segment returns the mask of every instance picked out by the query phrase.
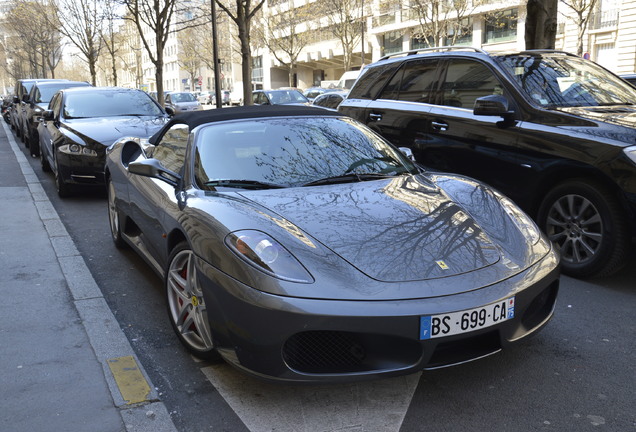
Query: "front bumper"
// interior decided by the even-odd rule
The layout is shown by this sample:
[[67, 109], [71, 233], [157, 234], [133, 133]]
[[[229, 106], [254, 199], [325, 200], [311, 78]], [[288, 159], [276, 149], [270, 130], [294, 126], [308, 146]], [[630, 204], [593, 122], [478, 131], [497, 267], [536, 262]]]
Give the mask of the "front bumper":
[[[489, 355], [541, 329], [552, 316], [559, 286], [558, 255], [552, 250], [547, 256], [530, 268], [511, 278], [481, 289], [446, 297], [393, 301], [351, 301], [321, 300], [285, 297], [260, 292], [233, 279], [201, 260], [197, 260], [209, 320], [217, 349], [226, 361], [241, 369], [264, 378], [288, 381], [350, 381], [405, 374], [462, 363]], [[502, 323], [476, 331], [443, 338], [419, 340], [420, 317], [469, 309], [502, 300], [515, 295], [515, 317]]]
[[96, 155], [80, 154], [63, 150], [57, 152], [59, 174], [65, 183], [80, 185], [92, 185], [101, 186], [105, 184], [105, 147], [97, 150]]

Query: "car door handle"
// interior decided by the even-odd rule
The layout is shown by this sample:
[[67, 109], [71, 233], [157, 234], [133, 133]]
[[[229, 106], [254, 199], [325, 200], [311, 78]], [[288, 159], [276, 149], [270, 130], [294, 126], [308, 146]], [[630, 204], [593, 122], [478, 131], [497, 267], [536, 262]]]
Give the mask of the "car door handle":
[[380, 121], [382, 118], [382, 114], [372, 113], [370, 113], [369, 116], [370, 119], [374, 121]]
[[433, 129], [435, 130], [442, 131], [446, 131], [448, 128], [448, 124], [444, 122], [436, 121], [432, 121], [431, 124]]

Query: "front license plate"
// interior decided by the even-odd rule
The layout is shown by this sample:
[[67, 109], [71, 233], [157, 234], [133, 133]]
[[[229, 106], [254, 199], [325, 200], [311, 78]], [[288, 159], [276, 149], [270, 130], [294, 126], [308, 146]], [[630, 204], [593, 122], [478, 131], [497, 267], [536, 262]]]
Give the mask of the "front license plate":
[[514, 304], [515, 298], [513, 297], [491, 304], [473, 309], [438, 315], [420, 317], [420, 340], [449, 336], [473, 331], [491, 326], [512, 318], [514, 318]]

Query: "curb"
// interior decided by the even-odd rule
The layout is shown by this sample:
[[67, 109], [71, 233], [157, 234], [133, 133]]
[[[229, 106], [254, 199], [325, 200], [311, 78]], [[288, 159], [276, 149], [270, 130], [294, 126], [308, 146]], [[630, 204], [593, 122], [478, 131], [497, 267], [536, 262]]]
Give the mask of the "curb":
[[[97, 360], [101, 366], [112, 397], [114, 406], [118, 409], [127, 432], [176, 432], [177, 430], [163, 402], [160, 401], [156, 390], [105, 300], [98, 286], [40, 183], [25, 155], [20, 149], [6, 123], [2, 119], [2, 126], [20, 167], [41, 220], [47, 232], [75, 307], [80, 317]], [[125, 369], [114, 366], [120, 361], [127, 366]]]

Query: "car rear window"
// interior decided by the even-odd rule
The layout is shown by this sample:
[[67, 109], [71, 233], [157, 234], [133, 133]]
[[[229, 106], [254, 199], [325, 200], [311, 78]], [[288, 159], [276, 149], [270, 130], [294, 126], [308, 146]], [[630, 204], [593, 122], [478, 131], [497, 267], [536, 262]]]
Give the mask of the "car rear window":
[[382, 89], [387, 81], [394, 74], [395, 70], [399, 67], [400, 63], [392, 63], [388, 64], [365, 68], [352, 89], [348, 97], [350, 99], [374, 99]]

